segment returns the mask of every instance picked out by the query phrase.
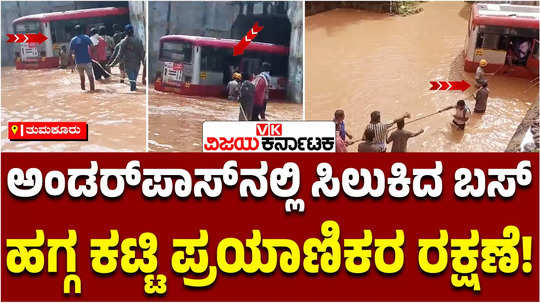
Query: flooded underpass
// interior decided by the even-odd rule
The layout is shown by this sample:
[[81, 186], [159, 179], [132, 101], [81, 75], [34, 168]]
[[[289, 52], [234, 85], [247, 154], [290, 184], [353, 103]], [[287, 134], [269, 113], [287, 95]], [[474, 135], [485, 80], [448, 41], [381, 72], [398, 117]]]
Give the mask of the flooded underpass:
[[[148, 145], [149, 151], [157, 151], [198, 152], [202, 151], [202, 125], [204, 121], [238, 121], [239, 113], [239, 103], [225, 99], [205, 97], [195, 97], [150, 90], [149, 99], [149, 126]], [[267, 120], [302, 120], [303, 105], [296, 103], [270, 100], [267, 104], [266, 116]]]
[[[112, 80], [96, 81], [96, 90], [93, 94], [88, 91], [90, 82], [86, 79], [87, 92], [80, 89], [80, 82], [78, 73], [63, 69], [17, 70], [13, 67], [2, 67], [2, 120], [1, 131], [3, 151], [86, 151], [90, 152], [117, 151], [146, 151], [146, 90], [141, 81], [141, 73], [138, 79], [136, 92], [129, 92], [129, 85], [119, 83], [119, 70], [114, 67]], [[88, 141], [8, 141], [8, 121], [79, 121], [88, 123]]]
[[[369, 114], [376, 109], [382, 112], [382, 121], [388, 121], [410, 111], [413, 119], [433, 113], [442, 108], [455, 104], [458, 99], [465, 99], [471, 110], [475, 105], [471, 97], [474, 87], [464, 91], [430, 91], [429, 81], [441, 80], [474, 82], [474, 75], [463, 71], [464, 60], [462, 54], [466, 36], [470, 5], [463, 2], [428, 2], [420, 4], [424, 11], [418, 14], [404, 17], [351, 9], [336, 9], [306, 17], [306, 120], [328, 120], [333, 118], [334, 111], [339, 108], [345, 109], [347, 132], [359, 139], [369, 121]], [[490, 92], [487, 110], [483, 115], [473, 114], [464, 132], [455, 130], [451, 125], [453, 109], [405, 126], [407, 130], [415, 131], [423, 128], [425, 133], [409, 140], [408, 151], [427, 152], [445, 151], [484, 152], [504, 151], [508, 143], [530, 106], [538, 101], [538, 88], [527, 79], [514, 78], [499, 75], [488, 78]], [[348, 147], [349, 151], [356, 151], [356, 145]]]

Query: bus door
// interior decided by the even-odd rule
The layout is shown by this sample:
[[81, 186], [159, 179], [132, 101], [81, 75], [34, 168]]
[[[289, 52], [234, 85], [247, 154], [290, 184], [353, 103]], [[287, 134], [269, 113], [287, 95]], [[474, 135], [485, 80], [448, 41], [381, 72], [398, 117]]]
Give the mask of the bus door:
[[259, 73], [262, 62], [262, 60], [258, 58], [242, 58], [241, 62], [240, 63], [240, 70], [242, 73], [246, 73], [250, 75], [257, 74]]
[[532, 52], [529, 55], [526, 65], [527, 69], [534, 74], [537, 75], [539, 74], [539, 40], [535, 39], [533, 42]]

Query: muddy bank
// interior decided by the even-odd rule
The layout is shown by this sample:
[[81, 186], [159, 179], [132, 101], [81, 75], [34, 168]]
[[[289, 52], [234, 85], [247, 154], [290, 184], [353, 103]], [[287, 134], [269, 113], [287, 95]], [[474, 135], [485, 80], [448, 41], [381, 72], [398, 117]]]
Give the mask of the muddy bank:
[[[149, 121], [148, 145], [149, 151], [202, 152], [202, 125], [204, 121], [238, 121], [239, 107], [237, 102], [224, 99], [214, 98], [184, 96], [172, 93], [159, 92], [152, 89], [149, 96]], [[268, 120], [302, 120], [302, 105], [290, 102], [280, 102], [270, 100], [267, 105], [266, 115]]]
[[403, 1], [371, 1], [367, 2], [359, 1], [306, 1], [306, 16], [308, 16], [338, 8], [353, 9], [359, 9], [378, 13], [382, 13], [394, 15], [408, 15], [418, 13], [423, 9], [419, 6], [419, 2]]
[[[105, 151], [146, 151], [146, 103], [145, 88], [141, 82], [141, 75], [139, 75], [136, 92], [129, 92], [129, 85], [120, 83], [116, 79], [102, 82], [96, 81], [96, 93], [80, 90], [80, 83], [78, 73], [63, 69], [29, 70], [16, 70], [11, 67], [2, 67], [2, 115], [1, 134], [3, 151], [41, 151], [45, 152], [78, 151], [100, 152]], [[67, 141], [24, 141], [12, 142], [7, 139], [8, 121], [82, 121], [88, 123], [89, 131], [89, 140], [73, 142]], [[119, 75], [118, 69], [114, 68], [113, 75]], [[88, 90], [89, 86], [87, 78], [86, 85]]]
[[[339, 108], [345, 109], [347, 130], [357, 138], [361, 136], [369, 120], [370, 112], [377, 110], [382, 112], [382, 121], [389, 121], [405, 112], [410, 112], [413, 119], [432, 113], [455, 103], [459, 99], [465, 99], [469, 107], [474, 107], [474, 102], [471, 98], [472, 88], [463, 93], [459, 91], [430, 91], [429, 81], [441, 80], [458, 81], [463, 79], [474, 84], [474, 75], [463, 71], [463, 51], [470, 5], [463, 2], [428, 2], [419, 4], [425, 9], [422, 13], [406, 17], [392, 16], [352, 9], [336, 9], [311, 16], [306, 18], [306, 120], [332, 119], [334, 111]], [[509, 141], [530, 106], [538, 100], [538, 90], [530, 89], [529, 80], [502, 76], [489, 77], [490, 97], [485, 115], [473, 114], [465, 131], [457, 131], [451, 125], [453, 111], [449, 111], [408, 125], [404, 128], [414, 131], [424, 129], [425, 133], [409, 140], [408, 150], [420, 152], [477, 151], [505, 151]], [[348, 151], [355, 151], [357, 146], [351, 146]]]
[[[527, 132], [534, 122], [538, 123], [539, 115], [539, 106], [538, 102], [532, 106], [527, 112], [523, 120], [518, 126], [507, 147], [505, 151], [508, 152], [520, 152], [522, 143], [525, 137]], [[536, 138], [536, 151], [538, 151], [538, 138]]]

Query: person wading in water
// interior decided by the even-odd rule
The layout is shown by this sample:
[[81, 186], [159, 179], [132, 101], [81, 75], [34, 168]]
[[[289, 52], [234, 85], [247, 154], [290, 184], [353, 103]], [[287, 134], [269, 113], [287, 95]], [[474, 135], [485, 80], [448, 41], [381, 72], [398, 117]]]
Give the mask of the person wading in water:
[[80, 81], [81, 89], [85, 91], [85, 72], [89, 79], [91, 92], [95, 91], [95, 86], [93, 70], [92, 64], [89, 51], [89, 47], [93, 47], [93, 44], [88, 35], [83, 34], [82, 29], [80, 25], [75, 25], [74, 30], [76, 36], [71, 39], [69, 48], [72, 54], [74, 54], [76, 67], [80, 77]]
[[255, 86], [254, 107], [252, 116], [252, 120], [258, 121], [261, 120], [266, 120], [265, 112], [268, 98], [269, 94], [270, 82], [271, 77], [270, 76], [271, 65], [267, 62], [262, 62], [262, 72], [256, 76], [253, 82]]
[[120, 62], [123, 62], [130, 82], [130, 91], [136, 91], [136, 81], [140, 67], [142, 61], [143, 66], [145, 63], [145, 52], [144, 47], [141, 40], [134, 36], [134, 30], [132, 25], [129, 24], [125, 26], [125, 31], [127, 35], [119, 44], [119, 51], [117, 56], [110, 65], [110, 68]]
[[242, 76], [243, 81], [240, 87], [240, 94], [239, 98], [240, 104], [239, 121], [251, 121], [253, 117], [252, 116], [254, 104], [255, 86], [251, 81], [249, 73], [243, 73]]
[[398, 121], [406, 118], [410, 118], [410, 114], [408, 113], [403, 114], [402, 116], [391, 121], [387, 123], [381, 123], [381, 115], [379, 111], [373, 111], [371, 114], [371, 119], [370, 123], [366, 126], [366, 130], [364, 131], [364, 135], [363, 140], [366, 140], [365, 134], [369, 129], [373, 131], [375, 135], [374, 139], [374, 143], [378, 145], [383, 152], [386, 151], [386, 141], [387, 133], [390, 127]]

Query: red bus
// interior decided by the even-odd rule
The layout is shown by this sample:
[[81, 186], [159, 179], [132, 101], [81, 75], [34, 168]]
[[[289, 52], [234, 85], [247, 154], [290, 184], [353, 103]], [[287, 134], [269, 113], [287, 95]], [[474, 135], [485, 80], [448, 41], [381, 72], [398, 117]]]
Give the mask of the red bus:
[[72, 31], [74, 26], [78, 24], [82, 27], [83, 31], [87, 33], [91, 27], [105, 26], [112, 34], [112, 24], [118, 24], [123, 25], [129, 23], [129, 9], [126, 7], [115, 8], [115, 7], [88, 9], [47, 13], [24, 16], [16, 19], [12, 22], [14, 33], [42, 33], [49, 38], [41, 44], [33, 43], [24, 43], [16, 44], [16, 69], [29, 69], [52, 68], [59, 66], [59, 52], [62, 46], [69, 48], [69, 42], [73, 36]]
[[254, 75], [259, 74], [262, 62], [268, 62], [272, 65], [269, 95], [270, 99], [285, 99], [288, 73], [288, 60], [289, 48], [285, 46], [256, 42], [251, 42], [247, 47], [243, 55], [233, 56], [233, 48], [240, 40], [180, 35], [170, 35], [161, 37], [160, 41], [159, 58], [161, 71], [156, 74], [155, 89], [161, 91], [169, 91], [186, 95], [209, 96], [221, 97], [225, 96], [225, 86], [231, 79], [233, 71], [238, 71]]
[[538, 50], [539, 24], [540, 11], [538, 6], [515, 5], [491, 3], [479, 3], [472, 6], [468, 27], [468, 32], [465, 44], [464, 54], [465, 60], [465, 70], [469, 72], [475, 71], [481, 59], [485, 59], [489, 62], [485, 72], [493, 72], [510, 76], [530, 78], [537, 77], [539, 73], [539, 54]]

